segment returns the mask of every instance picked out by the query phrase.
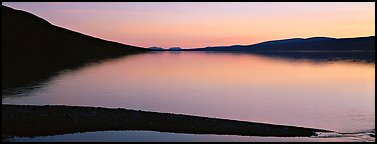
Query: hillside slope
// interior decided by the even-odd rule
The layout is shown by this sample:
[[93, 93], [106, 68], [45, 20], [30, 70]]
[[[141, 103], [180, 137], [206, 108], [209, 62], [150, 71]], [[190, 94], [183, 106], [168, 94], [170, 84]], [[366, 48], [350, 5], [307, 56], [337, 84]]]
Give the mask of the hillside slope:
[[118, 43], [104, 40], [82, 34], [63, 28], [55, 26], [45, 20], [27, 12], [16, 10], [2, 5], [2, 50], [4, 54], [23, 53], [38, 53], [61, 54], [85, 56], [89, 57], [127, 53], [146, 51], [148, 49]]

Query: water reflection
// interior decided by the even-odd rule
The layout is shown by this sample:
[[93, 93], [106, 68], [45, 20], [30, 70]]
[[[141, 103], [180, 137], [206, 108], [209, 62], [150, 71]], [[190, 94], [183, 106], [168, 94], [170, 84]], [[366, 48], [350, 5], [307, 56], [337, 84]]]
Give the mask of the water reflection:
[[375, 68], [374, 63], [356, 62], [339, 60], [335, 61], [312, 61], [315, 59], [290, 59], [243, 53], [184, 52], [154, 52], [122, 58], [88, 66], [72, 71], [68, 71], [52, 78], [44, 86], [28, 93], [23, 93], [21, 97], [3, 96], [3, 103], [10, 104], [59, 104], [93, 106], [114, 107], [121, 107], [152, 111], [177, 113], [270, 123], [329, 129], [344, 132], [353, 132], [373, 129], [375, 125], [375, 87]]
[[315, 52], [309, 51], [294, 51], [290, 52], [261, 52], [256, 54], [260, 55], [275, 58], [293, 60], [302, 60], [314, 62], [318, 62], [339, 61], [348, 61], [352, 62], [369, 63], [374, 63], [375, 61], [375, 51], [339, 51], [335, 52], [327, 51], [319, 51]]
[[[32, 54], [27, 55], [9, 56], [10, 57], [3, 62], [3, 67], [2, 96], [17, 95], [22, 95], [28, 91], [42, 87], [50, 81], [51, 77], [59, 75], [63, 73], [68, 73], [87, 66], [113, 60], [120, 56], [111, 56], [95, 59], [82, 59], [76, 58], [68, 62], [64, 60], [59, 60], [59, 58], [49, 58], [49, 61], [37, 59], [39, 57]], [[316, 63], [325, 63], [333, 61], [346, 61], [362, 63], [375, 63], [375, 52], [328, 52], [302, 52], [298, 51], [296, 52], [270, 52], [258, 53], [236, 52], [197, 52], [200, 53], [209, 55], [214, 54], [227, 54], [236, 56], [249, 54], [255, 56], [267, 57], [273, 59], [292, 61], [304, 61]], [[169, 54], [174, 55], [178, 55], [182, 53], [179, 51], [170, 51]], [[161, 52], [152, 52], [148, 55], [158, 54]], [[129, 56], [134, 54], [130, 54], [123, 57]]]
[[[32, 54], [26, 54], [10, 55], [4, 54], [2, 64], [2, 97], [12, 95], [22, 95], [32, 90], [42, 87], [48, 83], [52, 77], [65, 73], [68, 73], [84, 67], [115, 59], [121, 57], [118, 55], [113, 55], [99, 56], [98, 58], [76, 57], [67, 57], [63, 55], [59, 56], [51, 56], [49, 57], [43, 54], [39, 55], [30, 53]], [[123, 58], [124, 57], [137, 54], [135, 53], [130, 53], [128, 54], [123, 54]]]

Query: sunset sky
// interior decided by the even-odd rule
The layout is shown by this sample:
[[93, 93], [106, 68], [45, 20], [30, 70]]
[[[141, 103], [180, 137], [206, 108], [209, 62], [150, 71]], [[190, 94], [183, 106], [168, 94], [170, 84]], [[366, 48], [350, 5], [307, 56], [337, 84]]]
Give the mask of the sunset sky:
[[126, 44], [144, 47], [150, 47], [155, 46], [167, 48], [172, 47], [190, 48], [212, 46], [237, 45], [246, 45], [271, 40], [294, 38], [298, 37], [303, 38], [322, 36], [339, 38], [346, 37], [358, 37], [375, 35], [375, 2], [311, 3], [307, 2], [299, 3], [288, 2], [284, 3], [271, 2], [261, 3], [252, 2], [232, 3], [228, 2], [224, 3], [213, 3], [209, 2], [205, 3], [163, 2], [154, 3], [150, 2], [116, 2], [110, 3], [101, 2], [81, 3], [77, 2], [71, 3], [66, 2], [62, 3], [50, 2], [4, 2], [1, 4], [17, 9], [24, 10], [32, 13], [47, 20], [52, 24], [76, 31], [96, 37]]

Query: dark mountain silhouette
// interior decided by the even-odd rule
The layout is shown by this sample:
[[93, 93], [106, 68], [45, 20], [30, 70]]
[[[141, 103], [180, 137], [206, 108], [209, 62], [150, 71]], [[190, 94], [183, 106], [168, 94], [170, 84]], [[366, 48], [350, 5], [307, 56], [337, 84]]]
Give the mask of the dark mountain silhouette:
[[247, 45], [243, 46], [239, 45], [231, 46], [224, 46], [201, 48], [190, 49], [187, 51], [252, 51], [256, 52], [279, 51], [285, 51], [283, 52], [292, 51], [375, 51], [375, 36], [368, 36], [370, 37], [347, 38], [338, 38], [316, 37], [304, 39], [302, 38], [294, 38], [290, 39], [269, 41], [251, 45]]
[[2, 5], [2, 79], [3, 94], [5, 89], [21, 87], [37, 82], [37, 83], [47, 79], [53, 74], [63, 70], [77, 68], [91, 62], [95, 62], [100, 60], [148, 51], [147, 49], [104, 40], [86, 35], [53, 25], [45, 20], [25, 11], [16, 10]]
[[78, 56], [94, 57], [106, 55], [116, 55], [118, 54], [145, 51], [146, 49], [138, 47], [126, 45], [114, 42], [104, 40], [86, 35], [63, 28], [55, 26], [45, 20], [27, 12], [16, 10], [2, 5], [2, 41], [3, 39], [2, 48], [3, 52], [7, 54], [16, 53], [39, 53], [60, 54], [58, 55], [66, 54]]

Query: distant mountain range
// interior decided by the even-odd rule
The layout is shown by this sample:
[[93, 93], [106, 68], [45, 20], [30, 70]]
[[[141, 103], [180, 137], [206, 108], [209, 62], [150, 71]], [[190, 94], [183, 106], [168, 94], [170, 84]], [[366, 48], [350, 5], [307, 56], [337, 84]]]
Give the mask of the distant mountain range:
[[270, 52], [275, 51], [273, 52], [306, 51], [375, 51], [375, 36], [367, 36], [369, 37], [346, 38], [339, 38], [317, 37], [309, 38], [305, 39], [301, 38], [294, 38], [290, 39], [269, 41], [251, 45], [247, 45], [243, 46], [241, 45], [212, 47], [200, 48], [187, 49], [184, 51], [236, 51], [259, 52]]
[[279, 40], [268, 41], [250, 45], [243, 45], [221, 46], [211, 47], [186, 49], [176, 48], [165, 49], [158, 47], [151, 47], [147, 49], [154, 51], [217, 51], [240, 52], [283, 52], [304, 51], [309, 52], [330, 51], [328, 52], [335, 51], [375, 51], [375, 36], [366, 36], [368, 37], [344, 38], [317, 37], [307, 38], [295, 38]]

